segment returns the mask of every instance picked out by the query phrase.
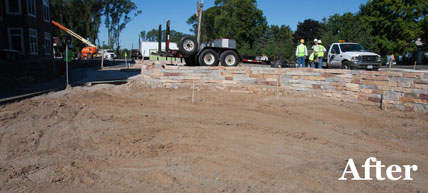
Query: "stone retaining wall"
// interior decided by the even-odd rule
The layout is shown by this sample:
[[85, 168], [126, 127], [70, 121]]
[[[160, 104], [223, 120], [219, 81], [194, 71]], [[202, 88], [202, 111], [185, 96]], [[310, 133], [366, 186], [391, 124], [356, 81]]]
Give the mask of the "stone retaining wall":
[[309, 95], [324, 96], [346, 101], [375, 105], [393, 107], [405, 111], [428, 112], [428, 71], [420, 72], [416, 71], [406, 72], [363, 71], [355, 70], [329, 69], [311, 69], [313, 68], [302, 69], [288, 68], [280, 69], [261, 67], [234, 67], [230, 68], [218, 67], [192, 67], [149, 65], [143, 65], [142, 70], [142, 78], [145, 83], [153, 86], [172, 87], [177, 88], [186, 85], [194, 85], [205, 87], [210, 87], [222, 89], [227, 88], [238, 88], [243, 91], [248, 92], [259, 92], [277, 90], [280, 92], [293, 91], [303, 92]]

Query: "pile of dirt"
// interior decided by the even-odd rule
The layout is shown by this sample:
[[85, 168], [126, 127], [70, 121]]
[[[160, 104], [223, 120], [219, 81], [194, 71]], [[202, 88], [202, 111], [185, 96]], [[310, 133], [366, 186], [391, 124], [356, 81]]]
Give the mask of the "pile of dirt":
[[[129, 84], [118, 86], [99, 85], [89, 88], [75, 88], [30, 99], [11, 104], [0, 106], [0, 192], [223, 192], [428, 192], [428, 149], [428, 116], [422, 114], [382, 111], [376, 108], [324, 99], [307, 97], [294, 93], [285, 93], [281, 96], [257, 94], [232, 93], [227, 90], [197, 90], [195, 103], [191, 104], [192, 94], [191, 89], [152, 89]], [[418, 172], [412, 173], [413, 181], [339, 181], [348, 159], [353, 158], [362, 176], [362, 165], [368, 157], [376, 157], [386, 165], [397, 165], [415, 164], [419, 166]]]

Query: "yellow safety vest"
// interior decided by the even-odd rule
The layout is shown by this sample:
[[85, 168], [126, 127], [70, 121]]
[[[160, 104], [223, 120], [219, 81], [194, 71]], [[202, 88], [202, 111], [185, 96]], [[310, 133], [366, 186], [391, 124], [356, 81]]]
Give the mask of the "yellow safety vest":
[[297, 47], [298, 51], [298, 57], [302, 57], [305, 56], [305, 46], [301, 44], [302, 45], [300, 45]]
[[310, 57], [309, 55], [309, 60], [312, 61], [314, 60], [314, 51], [313, 53], [311, 53]]
[[318, 57], [323, 57], [324, 55], [325, 48], [321, 45], [318, 45]]

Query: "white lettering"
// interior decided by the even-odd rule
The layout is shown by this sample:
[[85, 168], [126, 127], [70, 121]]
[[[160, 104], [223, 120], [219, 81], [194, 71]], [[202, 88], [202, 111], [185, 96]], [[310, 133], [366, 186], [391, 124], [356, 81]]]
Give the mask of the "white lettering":
[[352, 180], [374, 180], [371, 176], [371, 169], [375, 167], [375, 175], [377, 180], [382, 181], [386, 179], [393, 180], [391, 181], [396, 181], [401, 179], [406, 180], [414, 180], [411, 176], [411, 172], [414, 172], [418, 170], [418, 165], [403, 165], [404, 169], [404, 179], [402, 174], [403, 170], [402, 167], [398, 165], [391, 165], [387, 167], [385, 172], [386, 174], [386, 178], [382, 176], [382, 168], [385, 168], [385, 165], [382, 165], [381, 161], [374, 157], [369, 157], [362, 166], [364, 169], [364, 178], [361, 178], [356, 167], [354, 162], [352, 158], [349, 159], [343, 172], [341, 178], [337, 179], [343, 181], [347, 180], [346, 174], [352, 174], [353, 176]]
[[382, 176], [382, 167], [385, 167], [385, 165], [383, 165], [382, 166], [381, 161], [376, 161], [376, 176], [377, 180], [378, 180], [382, 181], [386, 179], [383, 177]]
[[370, 176], [370, 169], [372, 166], [370, 164], [371, 160], [372, 162], [376, 162], [377, 159], [373, 157], [371, 157], [367, 159], [364, 165], [361, 166], [365, 168], [365, 175], [364, 180], [373, 180]]
[[409, 170], [413, 169], [411, 170], [416, 171], [418, 170], [418, 166], [416, 165], [411, 165], [413, 166], [407, 165], [402, 166], [405, 168], [405, 176], [403, 180], [413, 180], [413, 178], [411, 178], [411, 171]]
[[[341, 178], [338, 179], [341, 180], [347, 180], [347, 178], [345, 178], [345, 175], [348, 173], [352, 173], [353, 177], [352, 180], [362, 180], [359, 175], [354, 162], [353, 159], [349, 159], [343, 173]], [[346, 171], [348, 170], [348, 166], [351, 170], [352, 171]]]
[[401, 171], [402, 171], [400, 166], [396, 165], [392, 165], [388, 167], [386, 171], [386, 174], [389, 179], [393, 181], [395, 181], [401, 179], [402, 176], [400, 175], [399, 177], [395, 177], [394, 178], [393, 173], [401, 173]]

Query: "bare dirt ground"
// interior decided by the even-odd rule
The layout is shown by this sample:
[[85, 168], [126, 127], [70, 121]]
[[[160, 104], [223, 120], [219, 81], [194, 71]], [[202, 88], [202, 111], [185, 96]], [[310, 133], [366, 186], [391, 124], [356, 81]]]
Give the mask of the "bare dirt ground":
[[[271, 95], [232, 93], [226, 90], [202, 90], [196, 92], [196, 103], [191, 103], [191, 92], [189, 88], [175, 90], [165, 89], [138, 88], [132, 85], [111, 86], [100, 85], [89, 88], [75, 88], [30, 99], [11, 104], [0, 106], [0, 192], [428, 192], [428, 116], [424, 114], [406, 113], [394, 111], [386, 113], [375, 107], [340, 102], [330, 99], [312, 98], [290, 93], [280, 97]], [[413, 181], [338, 181], [349, 158], [353, 158], [362, 177], [364, 172], [361, 166], [368, 157], [376, 157], [386, 165], [397, 165], [415, 164], [419, 166], [418, 172], [412, 173]]]

